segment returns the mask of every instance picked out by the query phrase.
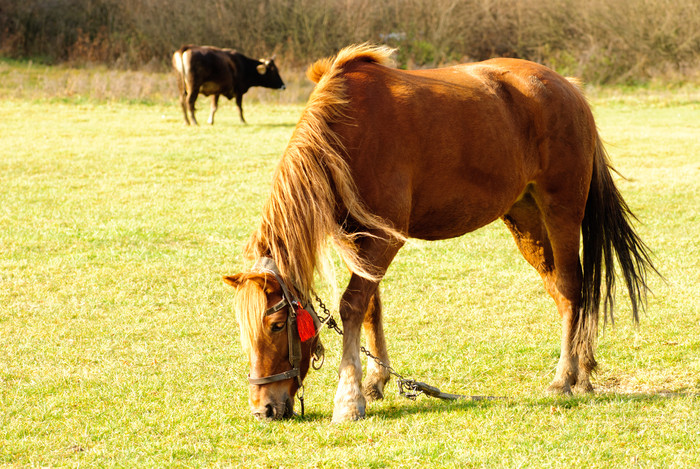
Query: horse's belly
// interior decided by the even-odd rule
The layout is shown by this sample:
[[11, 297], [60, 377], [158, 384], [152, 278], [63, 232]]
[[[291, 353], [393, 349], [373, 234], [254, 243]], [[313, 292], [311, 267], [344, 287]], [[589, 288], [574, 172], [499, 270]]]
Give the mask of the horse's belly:
[[433, 210], [411, 220], [409, 227], [409, 237], [428, 240], [436, 240], [457, 237], [480, 228], [490, 223], [499, 218], [503, 214], [498, 211], [491, 211], [487, 212], [479, 211], [467, 211], [455, 207], [447, 206]]
[[458, 190], [454, 185], [450, 191], [438, 190], [434, 187], [430, 190], [419, 191], [413, 194], [413, 201], [409, 223], [409, 237], [431, 240], [453, 238], [478, 229], [505, 215], [523, 190], [525, 185], [524, 181], [508, 181], [499, 177], [499, 190], [494, 190], [490, 186], [463, 181], [463, 185]]

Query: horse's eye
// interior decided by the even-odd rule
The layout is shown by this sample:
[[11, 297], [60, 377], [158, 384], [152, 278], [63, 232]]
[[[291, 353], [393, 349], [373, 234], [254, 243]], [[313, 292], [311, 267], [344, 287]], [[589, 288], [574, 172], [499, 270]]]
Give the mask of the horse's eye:
[[279, 332], [283, 330], [286, 324], [285, 322], [279, 322], [277, 323], [273, 323], [271, 327], [271, 331], [274, 332]]

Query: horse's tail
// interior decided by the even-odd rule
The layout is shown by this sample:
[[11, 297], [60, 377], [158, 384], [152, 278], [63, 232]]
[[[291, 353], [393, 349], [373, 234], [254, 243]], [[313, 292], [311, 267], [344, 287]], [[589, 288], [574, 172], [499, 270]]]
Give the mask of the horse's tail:
[[[577, 331], [576, 348], [584, 363], [589, 363], [591, 369], [595, 368], [592, 347], [597, 336], [599, 311], [601, 299], [603, 300], [605, 320], [614, 321], [613, 311], [616, 275], [614, 261], [616, 257], [629, 294], [634, 321], [639, 322], [639, 309], [645, 307], [648, 288], [646, 278], [649, 271], [658, 273], [650, 258], [650, 250], [633, 229], [631, 221], [636, 219], [614, 183], [607, 153], [599, 136], [597, 135], [592, 177], [582, 225], [583, 254], [582, 258], [583, 270], [582, 298]], [[603, 276], [606, 282], [603, 287]]]

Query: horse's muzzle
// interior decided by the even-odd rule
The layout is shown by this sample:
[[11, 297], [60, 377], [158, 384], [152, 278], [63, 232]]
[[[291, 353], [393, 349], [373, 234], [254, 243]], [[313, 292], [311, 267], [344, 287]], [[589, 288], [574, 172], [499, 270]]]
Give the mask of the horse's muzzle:
[[254, 415], [258, 420], [265, 421], [281, 420], [293, 417], [294, 414], [293, 409], [293, 402], [292, 398], [288, 398], [283, 402], [269, 402], [263, 406], [252, 409]]

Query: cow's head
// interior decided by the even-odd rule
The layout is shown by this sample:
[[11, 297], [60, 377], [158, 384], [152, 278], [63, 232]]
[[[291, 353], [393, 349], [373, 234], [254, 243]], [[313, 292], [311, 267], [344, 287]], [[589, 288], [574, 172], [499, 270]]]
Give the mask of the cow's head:
[[274, 57], [267, 59], [260, 59], [259, 63], [256, 67], [257, 73], [259, 74], [260, 86], [275, 89], [285, 89], [286, 87], [280, 75], [277, 67], [274, 62]]

